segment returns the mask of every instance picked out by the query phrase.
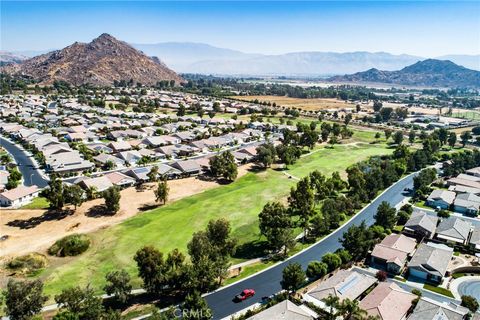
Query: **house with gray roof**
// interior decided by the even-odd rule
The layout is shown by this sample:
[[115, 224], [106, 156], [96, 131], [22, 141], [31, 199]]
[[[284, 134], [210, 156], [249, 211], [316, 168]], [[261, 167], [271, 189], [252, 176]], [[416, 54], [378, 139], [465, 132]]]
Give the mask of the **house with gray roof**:
[[443, 302], [443, 303], [426, 297], [422, 297], [418, 302], [413, 311], [407, 319], [410, 320], [463, 320], [470, 311], [466, 308], [456, 304]]
[[458, 243], [463, 245], [467, 244], [472, 225], [471, 222], [455, 217], [451, 217], [442, 221], [441, 221], [437, 228], [436, 233], [436, 238], [450, 243]]
[[480, 252], [480, 227], [474, 227], [476, 228], [472, 231], [469, 242], [470, 246], [476, 251]]
[[433, 190], [432, 192], [427, 199], [426, 202], [427, 205], [432, 207], [435, 208], [447, 209], [448, 210], [453, 203], [456, 195], [455, 192], [445, 190], [441, 190], [437, 189], [438, 190]]
[[404, 226], [404, 233], [411, 234], [420, 238], [424, 237], [428, 238], [432, 238], [435, 233], [438, 220], [438, 216], [431, 215], [424, 211], [420, 210], [414, 210], [411, 216]]
[[326, 306], [322, 299], [324, 299], [331, 295], [338, 297], [341, 301], [347, 298], [353, 300], [359, 297], [363, 293], [377, 282], [376, 278], [366, 274], [360, 273], [353, 269], [349, 270], [340, 269], [331, 277], [321, 282], [315, 287], [303, 295], [303, 300], [310, 302], [321, 308], [325, 308]]
[[421, 243], [417, 249], [411, 260], [408, 264], [408, 269], [410, 276], [437, 283], [441, 283], [446, 273], [449, 262], [453, 255], [453, 248], [447, 246], [442, 244], [428, 243]]
[[480, 197], [472, 193], [461, 193], [463, 194], [458, 194], [455, 200], [454, 201], [454, 211], [465, 214], [473, 216], [477, 216], [480, 206]]
[[200, 174], [202, 170], [201, 167], [196, 161], [192, 160], [187, 160], [183, 161], [178, 161], [172, 164], [172, 168], [173, 167], [179, 170], [183, 173], [187, 175], [196, 175]]

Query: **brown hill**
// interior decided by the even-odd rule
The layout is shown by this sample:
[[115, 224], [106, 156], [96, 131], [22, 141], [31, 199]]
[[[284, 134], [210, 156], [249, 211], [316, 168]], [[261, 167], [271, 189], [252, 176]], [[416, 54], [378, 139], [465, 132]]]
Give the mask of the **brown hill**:
[[177, 83], [184, 82], [182, 78], [155, 57], [149, 57], [124, 42], [119, 40], [108, 34], [103, 34], [89, 43], [75, 43], [61, 50], [55, 51], [26, 60], [19, 64], [3, 66], [1, 71], [11, 74], [17, 74], [34, 78], [44, 84], [52, 84], [55, 80], [64, 81], [76, 85], [88, 84], [97, 85], [111, 85], [116, 80], [131, 80], [145, 84], [152, 85], [162, 80], [173, 80]]

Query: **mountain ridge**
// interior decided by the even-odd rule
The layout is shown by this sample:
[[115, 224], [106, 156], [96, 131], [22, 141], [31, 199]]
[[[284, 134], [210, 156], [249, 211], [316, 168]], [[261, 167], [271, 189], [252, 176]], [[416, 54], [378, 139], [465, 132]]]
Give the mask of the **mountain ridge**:
[[427, 59], [405, 67], [400, 70], [393, 71], [381, 70], [374, 68], [352, 74], [340, 76], [335, 76], [328, 79], [329, 81], [338, 82], [367, 83], [377, 83], [416, 86], [439, 87], [471, 87], [480, 88], [480, 72], [460, 66], [448, 60]]
[[98, 85], [111, 85], [115, 81], [134, 79], [133, 81], [152, 85], [161, 80], [173, 80], [178, 83], [183, 82], [182, 78], [169, 68], [157, 58], [149, 57], [126, 43], [108, 34], [105, 33], [87, 43], [75, 42], [67, 47], [44, 54], [25, 60], [18, 64], [9, 65], [2, 67], [2, 72], [13, 74], [18, 74], [31, 77], [38, 80], [44, 84], [51, 84], [58, 79], [75, 85], [87, 84]]

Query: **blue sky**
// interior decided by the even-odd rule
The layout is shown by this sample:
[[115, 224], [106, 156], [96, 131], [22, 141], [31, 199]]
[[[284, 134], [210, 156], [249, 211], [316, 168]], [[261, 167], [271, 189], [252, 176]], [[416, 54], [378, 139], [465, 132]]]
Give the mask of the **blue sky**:
[[1, 37], [0, 42], [2, 50], [41, 50], [64, 47], [76, 41], [87, 42], [105, 31], [122, 40], [133, 43], [154, 43], [171, 41], [182, 42], [199, 42], [249, 52], [273, 54], [298, 51], [333, 51], [337, 52], [360, 51], [383, 51], [397, 54], [404, 53], [432, 57], [447, 54], [480, 54], [480, 2], [415, 1], [352, 1], [348, 2], [332, 1], [266, 1], [217, 1], [213, 2], [199, 1], [145, 1], [51, 1], [5, 1], [1, 0]]

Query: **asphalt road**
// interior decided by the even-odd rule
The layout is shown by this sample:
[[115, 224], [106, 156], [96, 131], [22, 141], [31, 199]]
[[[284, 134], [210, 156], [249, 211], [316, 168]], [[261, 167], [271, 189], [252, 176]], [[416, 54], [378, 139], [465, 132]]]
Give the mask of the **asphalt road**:
[[13, 143], [2, 137], [0, 137], [0, 142], [1, 146], [7, 150], [14, 158], [23, 177], [25, 186], [37, 185], [40, 189], [48, 185], [48, 181], [43, 177], [38, 169], [35, 169], [36, 164], [30, 156], [19, 146]]
[[[328, 252], [333, 252], [340, 248], [339, 238], [351, 225], [358, 225], [364, 220], [367, 225], [371, 225], [375, 222], [373, 217], [377, 209], [381, 202], [386, 201], [395, 206], [404, 200], [408, 195], [403, 193], [405, 188], [413, 188], [413, 181], [414, 173], [399, 181], [373, 201], [351, 220], [333, 233], [316, 244], [285, 261], [270, 268], [234, 284], [222, 288], [205, 296], [208, 303], [214, 314], [213, 319], [222, 319], [242, 310], [256, 303], [261, 302], [261, 297], [271, 295], [281, 291], [280, 283], [282, 276], [282, 271], [289, 263], [296, 262], [300, 263], [305, 270], [308, 263], [314, 260], [320, 260], [322, 256]], [[234, 296], [238, 294], [245, 288], [255, 289], [256, 293], [254, 297], [242, 302], [238, 303], [233, 302]]]

